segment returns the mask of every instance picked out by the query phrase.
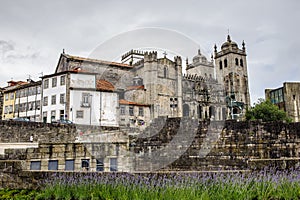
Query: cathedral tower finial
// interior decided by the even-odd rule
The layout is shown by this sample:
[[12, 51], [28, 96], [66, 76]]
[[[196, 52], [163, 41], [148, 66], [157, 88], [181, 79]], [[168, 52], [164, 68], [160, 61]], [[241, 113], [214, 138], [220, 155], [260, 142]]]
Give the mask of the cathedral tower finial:
[[242, 48], [245, 53], [245, 44], [244, 39], [242, 43]]
[[227, 36], [227, 41], [230, 42], [231, 42], [231, 39], [229, 33]]

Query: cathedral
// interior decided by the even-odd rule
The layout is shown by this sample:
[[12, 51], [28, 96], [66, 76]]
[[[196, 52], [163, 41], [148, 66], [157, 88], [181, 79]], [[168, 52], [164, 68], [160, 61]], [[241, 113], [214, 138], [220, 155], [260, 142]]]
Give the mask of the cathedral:
[[[169, 59], [166, 55], [159, 57], [156, 51], [148, 52], [144, 52], [136, 50], [132, 50], [124, 54], [121, 59], [121, 63], [104, 61], [94, 59], [77, 57], [62, 53], [59, 60], [55, 73], [56, 74], [62, 73], [66, 71], [75, 71], [85, 73], [94, 73], [97, 81], [101, 80], [111, 85], [113, 92], [118, 94], [118, 100], [119, 104], [116, 111], [117, 115], [116, 119], [120, 126], [132, 126], [148, 124], [154, 119], [163, 116], [171, 118], [174, 117], [190, 117], [195, 119], [208, 120], [242, 119], [247, 108], [250, 104], [250, 99], [248, 79], [245, 42], [242, 43], [242, 49], [236, 44], [228, 34], [227, 39], [221, 46], [220, 51], [215, 44], [213, 56], [209, 60], [203, 55], [199, 49], [197, 53], [193, 58], [191, 64], [186, 58], [185, 73], [183, 73], [183, 65], [181, 57], [175, 56], [173, 60]], [[66, 101], [66, 112], [71, 108], [68, 101]], [[70, 116], [70, 112], [65, 115]]]

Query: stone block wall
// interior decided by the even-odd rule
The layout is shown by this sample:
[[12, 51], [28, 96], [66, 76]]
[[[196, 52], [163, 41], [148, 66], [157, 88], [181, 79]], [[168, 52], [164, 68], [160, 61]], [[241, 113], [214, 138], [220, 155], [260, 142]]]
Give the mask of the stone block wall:
[[42, 123], [34, 122], [24, 122], [14, 121], [0, 120], [0, 142], [5, 143], [25, 142], [29, 142], [30, 136], [33, 135], [34, 142], [74, 142], [77, 135], [76, 127], [72, 125], [58, 125]]
[[[163, 170], [186, 170], [190, 171], [197, 170], [223, 170], [236, 169], [240, 170], [247, 169], [260, 169], [270, 165], [280, 168], [285, 168], [296, 167], [300, 165], [299, 159], [300, 151], [300, 123], [293, 123], [275, 122], [265, 123], [256, 121], [246, 122], [226, 121], [226, 123], [220, 122], [212, 124], [208, 121], [199, 122], [198, 131], [192, 143], [186, 151], [174, 163], [165, 166]], [[135, 153], [145, 154], [151, 149], [153, 153], [172, 141], [176, 134], [180, 126], [180, 118], [169, 118], [160, 133], [153, 135], [149, 138], [140, 139], [130, 138], [138, 144], [134, 149]], [[183, 137], [181, 142], [184, 143], [188, 139]], [[178, 144], [178, 149], [182, 148], [181, 144]], [[153, 130], [157, 129], [154, 124]], [[150, 165], [147, 162], [146, 166]]]

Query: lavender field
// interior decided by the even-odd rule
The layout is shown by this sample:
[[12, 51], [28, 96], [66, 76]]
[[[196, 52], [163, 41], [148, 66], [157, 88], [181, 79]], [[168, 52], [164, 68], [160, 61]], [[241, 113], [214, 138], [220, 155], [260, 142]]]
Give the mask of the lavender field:
[[[211, 173], [166, 173], [162, 174], [158, 173], [144, 174], [106, 173], [102, 174], [98, 173], [84, 173], [70, 174], [67, 176], [59, 174], [43, 183], [43, 188], [39, 191], [34, 191], [22, 196], [18, 193], [13, 194], [10, 198], [13, 199], [105, 199], [118, 199], [122, 200], [143, 199], [149, 200], [156, 199], [214, 199], [300, 199], [300, 175], [299, 170], [282, 171], [270, 170], [247, 172], [241, 173], [237, 172], [223, 173], [219, 172]], [[0, 191], [0, 198], [5, 199], [2, 197]]]

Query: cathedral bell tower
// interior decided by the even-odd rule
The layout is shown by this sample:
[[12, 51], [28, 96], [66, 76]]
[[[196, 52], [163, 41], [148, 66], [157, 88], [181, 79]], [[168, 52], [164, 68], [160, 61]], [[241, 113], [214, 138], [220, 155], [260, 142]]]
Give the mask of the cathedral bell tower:
[[223, 83], [225, 88], [226, 96], [226, 101], [228, 109], [228, 119], [234, 119], [243, 117], [247, 108], [250, 107], [250, 97], [249, 90], [248, 77], [246, 56], [246, 50], [244, 40], [242, 43], [242, 49], [240, 49], [236, 43], [231, 40], [230, 35], [228, 34], [226, 42], [222, 44], [220, 52], [219, 53], [215, 44], [214, 51], [214, 55], [216, 71], [216, 76], [219, 83]]

